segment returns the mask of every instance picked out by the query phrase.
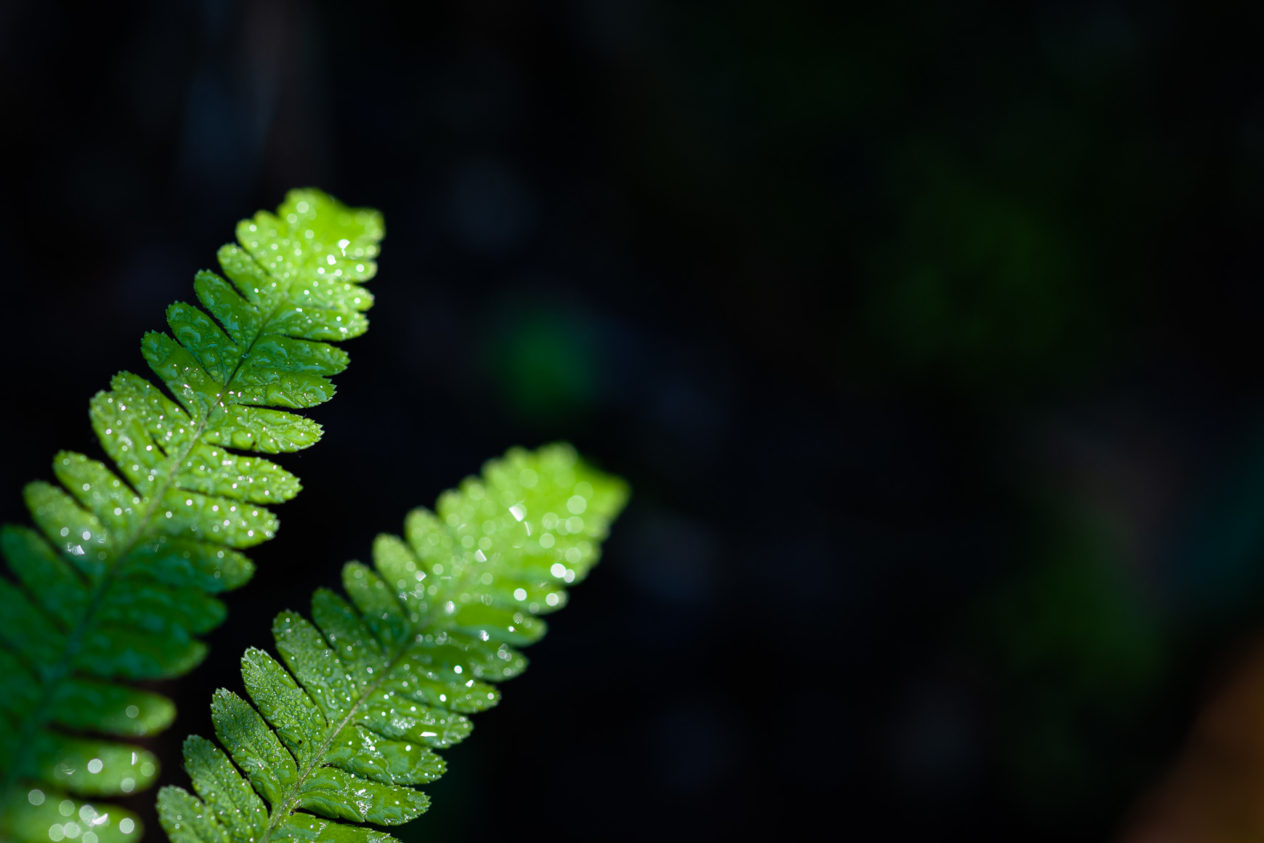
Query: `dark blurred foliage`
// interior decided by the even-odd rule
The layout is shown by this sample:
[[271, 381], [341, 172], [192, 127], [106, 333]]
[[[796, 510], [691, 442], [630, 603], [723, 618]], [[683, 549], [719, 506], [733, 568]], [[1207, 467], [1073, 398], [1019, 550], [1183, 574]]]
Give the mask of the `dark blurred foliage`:
[[[20, 483], [44, 476], [57, 448], [94, 449], [84, 408], [117, 368], [141, 368], [137, 344], [244, 215], [307, 183], [385, 211], [388, 228], [370, 334], [356, 342], [336, 400], [315, 414], [328, 430], [319, 447], [287, 461], [308, 490], [282, 510], [281, 538], [258, 551], [259, 577], [230, 600], [232, 615], [203, 670], [174, 687], [182, 717], [160, 744], [173, 783], [181, 736], [209, 730], [209, 691], [235, 685], [240, 650], [266, 641], [270, 618], [367, 552], [372, 537], [507, 446], [564, 438], [632, 483], [635, 496], [600, 566], [469, 741], [452, 751], [430, 814], [402, 833], [406, 840], [581, 840], [794, 839], [820, 820], [840, 838], [1086, 840], [1115, 837], [1180, 756], [1197, 714], [1264, 626], [1264, 387], [1259, 378], [1264, 107], [1260, 4], [1141, 2], [843, 4], [574, 0], [556, 3], [225, 2], [69, 4], [18, 1], [0, 5], [0, 132], [7, 353], [0, 517], [21, 521]], [[1203, 788], [1252, 800], [1253, 785], [1222, 764]], [[1246, 707], [1239, 730], [1264, 732], [1264, 711]]]

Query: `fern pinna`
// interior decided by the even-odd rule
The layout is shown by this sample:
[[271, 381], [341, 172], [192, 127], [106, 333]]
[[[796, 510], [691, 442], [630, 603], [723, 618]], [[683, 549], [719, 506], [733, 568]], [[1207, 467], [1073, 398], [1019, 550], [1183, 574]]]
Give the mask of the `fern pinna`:
[[263, 212], [237, 226], [238, 245], [224, 245], [217, 255], [224, 277], [208, 270], [196, 274], [194, 286], [201, 307], [177, 302], [166, 311], [171, 334], [151, 332], [142, 339], [142, 354], [167, 391], [132, 373], [122, 372], [89, 405], [92, 424], [114, 467], [74, 452], [56, 455], [52, 468], [61, 486], [37, 481], [25, 487], [25, 498], [37, 529], [6, 525], [0, 539], [13, 580], [0, 577], [0, 818], [0, 840], [120, 843], [140, 837], [136, 817], [98, 799], [148, 788], [158, 772], [153, 754], [113, 738], [150, 735], [168, 726], [175, 712], [169, 699], [127, 682], [168, 678], [187, 672], [203, 658], [206, 646], [197, 639], [224, 620], [224, 605], [212, 595], [241, 586], [252, 574], [252, 563], [239, 551], [272, 537], [278, 521], [266, 505], [290, 499], [300, 488], [295, 476], [255, 453], [289, 452], [312, 445], [322, 432], [316, 422], [288, 411], [322, 404], [334, 394], [329, 378], [347, 366], [347, 353], [331, 344], [363, 333], [372, 296], [359, 284], [372, 278], [383, 226], [377, 212], [347, 208], [317, 190], [292, 191], [275, 215]]
[[435, 513], [420, 508], [407, 516], [404, 538], [380, 535], [373, 548], [374, 569], [354, 562], [343, 567], [343, 585], [351, 602], [324, 588], [313, 594], [311, 622], [293, 611], [280, 614], [272, 626], [283, 666], [261, 649], [247, 650], [242, 661], [243, 681], [254, 706], [227, 689], [215, 693], [211, 716], [223, 750], [207, 739], [192, 735], [184, 745], [185, 764], [197, 796], [177, 787], [163, 787], [158, 798], [159, 816], [173, 843], [266, 843], [270, 841], [392, 841], [391, 835], [355, 823], [396, 826], [424, 812], [428, 798], [410, 786], [433, 782], [445, 769], [435, 751], [460, 741], [471, 732], [468, 715], [496, 704], [499, 694], [491, 684], [518, 675], [527, 664], [515, 647], [536, 642], [546, 630], [538, 615], [559, 609], [566, 600], [565, 586], [581, 580], [598, 558], [598, 546], [627, 497], [623, 482], [584, 465], [568, 445], [552, 445], [534, 452], [514, 450], [439, 499]]

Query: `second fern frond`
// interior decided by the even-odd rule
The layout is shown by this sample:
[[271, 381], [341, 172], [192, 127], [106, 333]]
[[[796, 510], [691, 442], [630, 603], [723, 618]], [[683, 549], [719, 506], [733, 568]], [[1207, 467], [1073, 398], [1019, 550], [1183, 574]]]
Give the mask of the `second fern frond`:
[[542, 637], [546, 624], [536, 616], [558, 609], [567, 601], [565, 587], [582, 579], [598, 558], [598, 546], [627, 497], [623, 482], [585, 466], [568, 446], [553, 445], [534, 452], [516, 450], [486, 465], [481, 479], [472, 478], [440, 497], [435, 512], [417, 509], [406, 518], [405, 538], [383, 535], [374, 543], [374, 567], [349, 562], [342, 574], [349, 601], [329, 590], [318, 590], [312, 599], [312, 622], [292, 611], [280, 614], [272, 627], [283, 665], [261, 649], [246, 651], [241, 673], [254, 706], [226, 689], [215, 693], [211, 715], [222, 748], [196, 735], [185, 742], [185, 763], [197, 796], [174, 786], [159, 793], [160, 819], [174, 843], [268, 843], [272, 841], [392, 841], [391, 835], [355, 823], [398, 825], [424, 812], [429, 800], [413, 787], [441, 776], [445, 763], [433, 752], [463, 740], [472, 730], [468, 715], [495, 705], [500, 695], [492, 684], [518, 675], [527, 663], [517, 649]]

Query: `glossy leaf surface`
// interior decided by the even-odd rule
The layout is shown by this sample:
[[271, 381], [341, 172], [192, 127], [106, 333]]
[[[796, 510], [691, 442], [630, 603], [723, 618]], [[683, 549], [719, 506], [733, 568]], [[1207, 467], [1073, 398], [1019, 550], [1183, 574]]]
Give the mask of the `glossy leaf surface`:
[[134, 816], [97, 798], [130, 794], [152, 785], [158, 765], [150, 753], [116, 739], [151, 735], [169, 726], [175, 712], [170, 700], [126, 683], [179, 676], [199, 663], [207, 648], [198, 638], [222, 623], [226, 609], [216, 595], [246, 583], [253, 567], [242, 551], [274, 536], [278, 523], [270, 507], [298, 493], [298, 478], [260, 455], [307, 448], [321, 436], [317, 424], [291, 411], [321, 403], [334, 394], [330, 378], [347, 366], [347, 354], [332, 343], [363, 333], [372, 297], [360, 284], [373, 276], [383, 225], [376, 211], [349, 209], [317, 190], [292, 191], [275, 214], [263, 212], [237, 226], [237, 242], [218, 251], [221, 274], [202, 270], [193, 282], [198, 304], [178, 302], [166, 310], [169, 333], [147, 333], [140, 347], [158, 383], [124, 371], [90, 402], [90, 418], [110, 463], [73, 453], [58, 454], [52, 467], [58, 483], [34, 482], [24, 490], [34, 527], [5, 526], [0, 544], [12, 578], [0, 577], [0, 840], [108, 843], [138, 839], [141, 829]]
[[517, 675], [526, 665], [517, 647], [534, 642], [546, 632], [541, 616], [562, 606], [568, 586], [582, 579], [598, 558], [600, 544], [627, 497], [623, 482], [585, 466], [569, 446], [554, 445], [532, 452], [515, 449], [440, 498], [435, 512], [419, 509], [407, 516], [405, 538], [380, 535], [374, 546], [373, 567], [349, 562], [342, 581], [349, 600], [323, 588], [313, 595], [311, 621], [292, 611], [279, 614], [272, 626], [280, 661], [260, 649], [248, 650], [242, 660], [243, 681], [253, 704], [226, 690], [217, 691], [211, 708], [222, 750], [196, 735], [186, 741], [186, 764], [196, 796], [176, 787], [164, 787], [157, 800], [162, 824], [176, 843], [265, 843], [269, 841], [389, 841], [395, 838], [358, 824], [399, 826], [426, 810], [428, 798], [414, 788], [441, 776], [445, 764], [435, 751], [463, 740], [472, 730], [468, 715], [495, 705], [500, 696], [493, 684]]

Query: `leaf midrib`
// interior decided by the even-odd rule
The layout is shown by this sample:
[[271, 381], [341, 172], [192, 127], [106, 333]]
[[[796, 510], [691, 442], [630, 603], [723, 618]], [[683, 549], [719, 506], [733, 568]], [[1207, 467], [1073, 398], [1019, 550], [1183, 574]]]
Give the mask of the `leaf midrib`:
[[[388, 661], [380, 676], [368, 684], [337, 725], [328, 730], [318, 749], [302, 767], [296, 780], [276, 808], [270, 811], [268, 825], [257, 843], [268, 843], [273, 833], [297, 808], [302, 795], [302, 788], [308, 777], [320, 767], [324, 765], [322, 760], [329, 750], [338, 734], [349, 724], [360, 707], [371, 698], [386, 681], [410, 649], [424, 633], [413, 629], [411, 639], [400, 646], [398, 650]], [[306, 688], [300, 684], [303, 693], [307, 693]]]
[[[301, 765], [299, 774], [292, 787], [287, 790], [285, 795], [270, 812], [269, 822], [262, 835], [255, 843], [269, 843], [272, 835], [288, 817], [297, 811], [303, 785], [311, 774], [324, 765], [323, 760], [337, 736], [353, 719], [358, 710], [382, 687], [409, 652], [429, 635], [439, 635], [452, 628], [455, 624], [442, 622], [446, 616], [440, 616], [436, 621], [434, 613], [427, 612], [424, 622], [410, 625], [406, 639], [398, 645], [398, 650], [386, 660], [386, 667], [381, 671], [381, 675], [368, 684], [338, 723], [329, 730], [309, 760]], [[425, 601], [427, 607], [443, 604], [453, 592], [448, 588], [441, 594]], [[295, 757], [296, 766], [300, 763], [288, 746], [285, 750]], [[306, 686], [299, 680], [300, 689], [307, 694]], [[338, 819], [326, 818], [337, 824]], [[409, 607], [401, 606], [406, 613]]]

